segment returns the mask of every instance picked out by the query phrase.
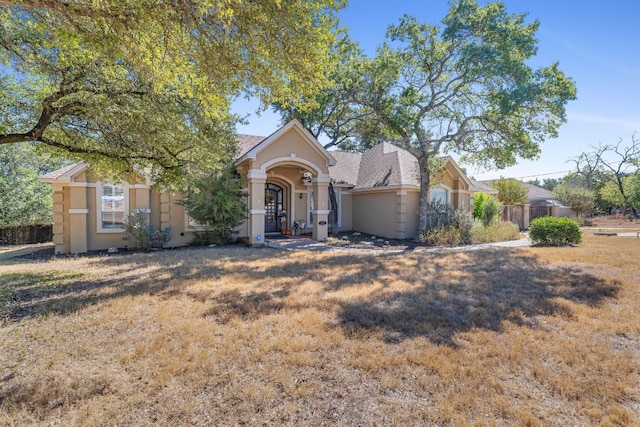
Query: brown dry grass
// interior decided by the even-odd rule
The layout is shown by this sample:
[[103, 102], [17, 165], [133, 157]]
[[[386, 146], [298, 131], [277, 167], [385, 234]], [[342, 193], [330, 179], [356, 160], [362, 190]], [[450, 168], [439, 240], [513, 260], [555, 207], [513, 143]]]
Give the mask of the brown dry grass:
[[11, 263], [0, 266], [0, 284], [11, 288], [19, 301], [0, 330], [0, 424], [15, 425], [360, 425], [530, 425], [640, 425], [640, 239], [586, 236], [584, 245], [574, 248], [492, 249], [487, 251], [364, 255], [227, 248], [187, 250], [106, 258], [65, 259], [39, 263]]

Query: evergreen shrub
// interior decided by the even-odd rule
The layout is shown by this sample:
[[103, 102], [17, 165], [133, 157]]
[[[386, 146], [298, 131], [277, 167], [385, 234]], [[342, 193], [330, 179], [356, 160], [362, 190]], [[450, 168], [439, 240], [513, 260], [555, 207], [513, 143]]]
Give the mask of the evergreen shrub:
[[556, 217], [540, 217], [530, 222], [529, 235], [533, 245], [538, 246], [556, 246], [577, 245], [582, 242], [582, 231], [578, 221], [564, 217], [560, 218]]

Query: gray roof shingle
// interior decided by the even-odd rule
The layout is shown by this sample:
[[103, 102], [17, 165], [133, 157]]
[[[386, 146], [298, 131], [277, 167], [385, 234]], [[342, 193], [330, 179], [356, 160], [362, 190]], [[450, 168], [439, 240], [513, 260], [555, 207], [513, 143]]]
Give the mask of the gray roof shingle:
[[356, 189], [374, 188], [398, 186], [419, 186], [418, 162], [416, 158], [404, 149], [384, 141], [363, 153], [349, 153], [337, 151], [330, 152], [337, 161], [336, 165], [330, 168], [330, 175], [335, 182], [346, 182], [354, 185]]
[[329, 167], [329, 174], [333, 183], [338, 184], [348, 184], [353, 186], [357, 185], [362, 153], [356, 153], [336, 151], [330, 151], [331, 155], [336, 159], [336, 164]]
[[240, 134], [237, 135], [238, 149], [238, 153], [237, 158], [240, 158], [265, 139], [265, 137], [251, 135]]
[[63, 176], [69, 172], [82, 164], [82, 162], [78, 162], [61, 168], [50, 172], [41, 176], [40, 178], [42, 179], [49, 180], [55, 180]]

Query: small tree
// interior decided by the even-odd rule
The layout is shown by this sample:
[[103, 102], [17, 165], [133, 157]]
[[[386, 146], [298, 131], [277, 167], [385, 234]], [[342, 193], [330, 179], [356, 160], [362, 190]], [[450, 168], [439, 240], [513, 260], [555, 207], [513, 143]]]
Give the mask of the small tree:
[[590, 211], [593, 207], [595, 192], [583, 186], [568, 182], [562, 182], [553, 190], [554, 197], [561, 202], [573, 209], [580, 218], [585, 212]]
[[498, 191], [497, 198], [503, 205], [510, 206], [520, 205], [526, 203], [528, 193], [527, 189], [523, 187], [520, 181], [513, 179], [501, 178], [501, 179], [491, 184], [490, 186]]
[[473, 209], [473, 218], [480, 221], [485, 227], [495, 223], [503, 209], [503, 206], [495, 196], [480, 192], [474, 194]]
[[243, 200], [242, 184], [241, 180], [231, 168], [227, 168], [207, 178], [198, 179], [185, 193], [184, 199], [179, 202], [187, 211], [190, 217], [204, 227], [205, 231], [199, 238], [199, 243], [212, 243], [225, 244], [231, 242], [235, 236], [235, 228], [242, 223], [245, 218], [246, 206]]
[[488, 196], [484, 203], [482, 207], [482, 212], [481, 221], [485, 227], [490, 225], [498, 221], [501, 213], [503, 209], [502, 203], [494, 196]]
[[636, 218], [640, 218], [640, 206], [634, 204], [634, 189], [626, 184], [627, 178], [640, 173], [640, 140], [633, 133], [630, 144], [623, 146], [621, 138], [616, 145], [600, 145], [591, 152], [582, 153], [579, 157], [573, 160], [576, 165], [576, 173], [592, 186], [597, 181], [601, 181], [601, 195], [604, 200], [615, 200], [615, 204], [631, 211]]
[[473, 218], [480, 220], [482, 216], [483, 207], [485, 202], [489, 196], [486, 193], [480, 192], [474, 194], [473, 205]]

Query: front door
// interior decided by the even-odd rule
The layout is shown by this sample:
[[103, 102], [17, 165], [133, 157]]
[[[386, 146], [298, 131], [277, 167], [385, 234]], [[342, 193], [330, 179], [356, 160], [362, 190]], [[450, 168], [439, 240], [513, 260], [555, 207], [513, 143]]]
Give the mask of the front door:
[[280, 225], [280, 220], [279, 216], [284, 208], [283, 203], [283, 189], [275, 184], [266, 184], [265, 189], [265, 233], [270, 233], [279, 232], [281, 228]]

